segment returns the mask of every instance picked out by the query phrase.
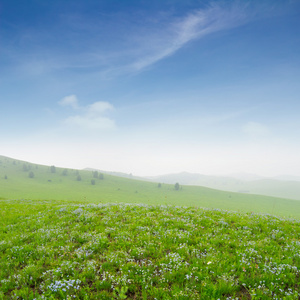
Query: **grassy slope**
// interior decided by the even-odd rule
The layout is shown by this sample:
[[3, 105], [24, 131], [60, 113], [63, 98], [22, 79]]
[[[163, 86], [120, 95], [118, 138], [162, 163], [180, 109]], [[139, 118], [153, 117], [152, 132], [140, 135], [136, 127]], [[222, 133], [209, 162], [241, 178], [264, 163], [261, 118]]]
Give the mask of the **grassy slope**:
[[81, 205], [64, 201], [0, 200], [0, 299], [24, 299], [28, 300], [57, 299], [103, 300], [118, 299], [180, 300], [187, 299], [212, 300], [245, 299], [299, 299], [300, 291], [299, 283], [300, 267], [300, 224], [298, 220], [287, 220], [271, 216], [228, 212], [227, 211], [180, 207], [119, 204]]
[[[40, 165], [30, 164], [31, 168], [35, 175], [32, 179], [28, 177], [28, 172], [23, 172], [23, 166], [24, 162], [0, 156], [0, 198], [7, 199], [25, 199], [40, 200], [44, 199], [53, 200], [62, 200], [99, 203], [100, 202], [124, 202], [131, 203], [164, 204], [194, 206], [225, 209], [238, 211], [271, 213], [277, 215], [291, 217], [300, 218], [300, 201], [287, 200], [265, 196], [261, 196], [220, 191], [202, 187], [190, 186], [184, 186], [180, 191], [175, 191], [172, 185], [163, 184], [161, 188], [158, 188], [156, 183], [146, 182], [107, 175], [106, 174], [104, 180], [96, 179], [96, 185], [91, 185], [92, 173], [89, 171], [79, 171], [83, 181], [76, 181], [76, 170], [68, 170], [68, 175], [63, 177], [62, 173], [63, 169], [56, 168], [56, 173], [51, 173], [49, 167]], [[4, 179], [5, 174], [8, 179]]]

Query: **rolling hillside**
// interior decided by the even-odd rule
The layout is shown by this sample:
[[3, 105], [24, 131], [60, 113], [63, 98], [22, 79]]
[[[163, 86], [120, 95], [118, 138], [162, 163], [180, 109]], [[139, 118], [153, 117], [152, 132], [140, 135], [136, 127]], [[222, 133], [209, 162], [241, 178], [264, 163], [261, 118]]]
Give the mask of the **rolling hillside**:
[[[131, 203], [141, 203], [157, 205], [163, 204], [168, 205], [191, 206], [212, 208], [246, 212], [268, 213], [281, 216], [300, 218], [300, 201], [289, 200], [271, 197], [228, 192], [197, 186], [182, 186], [177, 192], [174, 188], [175, 185], [163, 184], [159, 188], [157, 183], [118, 177], [104, 174], [104, 179], [94, 178], [92, 171], [87, 171], [57, 168], [55, 168], [55, 173], [51, 173], [50, 166], [38, 165], [0, 156], [0, 198], [5, 199], [57, 200], [75, 201], [81, 203], [85, 202], [94, 203], [120, 202]], [[95, 185], [91, 185], [91, 180], [95, 180]], [[30, 172], [33, 172], [33, 178], [30, 178]], [[80, 174], [81, 181], [76, 180]]]

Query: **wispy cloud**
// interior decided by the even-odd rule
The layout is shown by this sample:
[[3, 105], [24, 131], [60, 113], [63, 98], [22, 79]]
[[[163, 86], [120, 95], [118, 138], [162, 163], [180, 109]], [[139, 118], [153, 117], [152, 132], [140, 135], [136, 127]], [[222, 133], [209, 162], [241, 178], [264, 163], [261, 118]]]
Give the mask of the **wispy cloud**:
[[153, 53], [141, 57], [129, 66], [134, 70], [139, 71], [173, 54], [190, 42], [204, 37], [215, 32], [232, 28], [240, 25], [246, 22], [248, 17], [246, 15], [245, 11], [246, 5], [231, 4], [230, 7], [224, 7], [213, 3], [209, 8], [194, 11], [183, 18], [170, 23], [164, 30], [160, 31], [160, 37], [154, 37], [146, 46], [153, 50]]
[[86, 106], [80, 106], [76, 95], [65, 96], [61, 101], [57, 102], [63, 106], [69, 106], [76, 110], [77, 114], [68, 117], [64, 120], [64, 124], [69, 126], [76, 127], [83, 129], [99, 130], [110, 129], [114, 128], [115, 124], [114, 120], [107, 115], [109, 112], [114, 110], [114, 107], [110, 103], [106, 102], [98, 101]]
[[[170, 15], [162, 20], [159, 16], [152, 16], [157, 22], [149, 22], [142, 20], [127, 21], [125, 29], [116, 30], [114, 24], [119, 21], [113, 16], [105, 18], [105, 25], [111, 30], [109, 39], [104, 29], [104, 20], [88, 19], [82, 14], [80, 23], [77, 19], [68, 20], [65, 16], [61, 21], [60, 47], [57, 47], [57, 34], [47, 28], [42, 28], [40, 33], [27, 29], [32, 40], [26, 42], [27, 48], [20, 51], [11, 49], [7, 46], [7, 53], [14, 61], [18, 61], [18, 71], [22, 71], [26, 76], [31, 75], [37, 76], [65, 69], [80, 72], [84, 70], [89, 70], [104, 79], [126, 74], [143, 71], [148, 67], [172, 55], [191, 42], [216, 32], [236, 27], [248, 21], [251, 16], [245, 2], [235, 0], [222, 4], [214, 2], [206, 8], [192, 11], [184, 16], [176, 17]], [[40, 55], [41, 41], [47, 46], [42, 51], [43, 55]], [[118, 40], [119, 45], [116, 49], [114, 40]], [[83, 24], [84, 28], [80, 28], [79, 24]], [[78, 35], [82, 34], [79, 40]]]

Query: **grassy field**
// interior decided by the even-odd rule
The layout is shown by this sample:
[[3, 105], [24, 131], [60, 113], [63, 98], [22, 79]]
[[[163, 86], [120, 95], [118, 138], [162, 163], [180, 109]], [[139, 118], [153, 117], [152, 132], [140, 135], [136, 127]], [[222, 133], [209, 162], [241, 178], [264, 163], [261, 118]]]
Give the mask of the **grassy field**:
[[57, 201], [0, 200], [0, 299], [197, 299], [299, 299], [300, 291], [299, 283], [300, 263], [300, 222], [264, 215], [237, 213], [219, 210], [168, 206], [155, 206], [140, 204], [81, 204], [69, 202]]
[[[226, 192], [201, 187], [185, 186], [178, 190], [172, 185], [152, 183], [106, 175], [102, 179], [93, 177], [93, 172], [55, 168], [55, 173], [48, 167], [0, 157], [0, 218], [0, 300], [13, 299], [35, 300], [48, 299], [154, 299], [300, 299], [299, 277], [300, 273], [300, 226], [299, 201]], [[286, 219], [287, 215], [296, 219]], [[265, 213], [258, 215], [253, 211]], [[268, 215], [275, 212], [278, 216]]]
[[[93, 177], [91, 171], [66, 170], [56, 167], [56, 172], [52, 174], [49, 166], [44, 166], [32, 164], [0, 156], [0, 198], [5, 199], [57, 200], [63, 200], [93, 203], [124, 202], [127, 203], [141, 203], [155, 205], [165, 204], [166, 205], [183, 205], [201, 207], [225, 209], [244, 212], [270, 213], [275, 215], [296, 218], [300, 218], [300, 201], [269, 197], [265, 196], [244, 194], [222, 191], [196, 186], [184, 186], [178, 191], [174, 190], [174, 185], [163, 184], [159, 188], [157, 183], [141, 181], [104, 174], [104, 179], [95, 179], [95, 185], [90, 184]], [[30, 171], [34, 174], [34, 178], [29, 178]], [[76, 180], [79, 174], [81, 177], [81, 181]]]

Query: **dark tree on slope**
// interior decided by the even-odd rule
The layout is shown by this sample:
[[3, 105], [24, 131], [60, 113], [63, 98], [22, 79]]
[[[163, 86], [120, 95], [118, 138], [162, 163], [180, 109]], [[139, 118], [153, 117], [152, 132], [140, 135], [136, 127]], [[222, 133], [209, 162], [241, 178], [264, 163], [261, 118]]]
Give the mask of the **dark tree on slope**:
[[99, 173], [98, 179], [99, 178], [101, 181], [102, 179], [103, 181], [104, 177], [103, 173]]
[[66, 169], [64, 169], [62, 173], [63, 176], [67, 176], [68, 174], [68, 170]]
[[8, 179], [7, 175], [5, 175], [4, 178], [5, 180]]
[[91, 185], [95, 185], [95, 183], [96, 183], [94, 179], [91, 180]]
[[158, 183], [157, 187], [160, 188], [161, 188], [161, 183]]
[[34, 174], [33, 171], [30, 171], [28, 175], [29, 178], [34, 178]]
[[177, 183], [176, 182], [174, 186], [175, 190], [179, 190], [180, 186], [178, 182]]
[[93, 174], [93, 178], [98, 178], [99, 174], [98, 176], [98, 171], [94, 171]]
[[80, 175], [78, 174], [76, 179], [77, 181], [81, 181], [82, 179]]
[[52, 173], [56, 173], [56, 168], [53, 164], [50, 168], [50, 172]]

